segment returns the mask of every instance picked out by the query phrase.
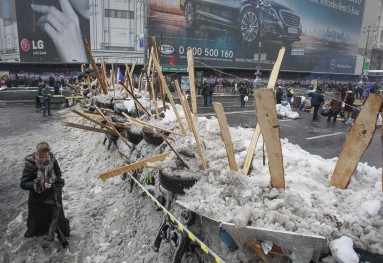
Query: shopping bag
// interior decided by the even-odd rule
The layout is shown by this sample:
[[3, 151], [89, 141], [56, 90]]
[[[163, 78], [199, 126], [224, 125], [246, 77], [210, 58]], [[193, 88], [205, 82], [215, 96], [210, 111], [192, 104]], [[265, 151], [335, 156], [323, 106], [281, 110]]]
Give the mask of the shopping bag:
[[248, 100], [248, 96], [245, 96], [244, 99], [245, 102], [249, 101]]

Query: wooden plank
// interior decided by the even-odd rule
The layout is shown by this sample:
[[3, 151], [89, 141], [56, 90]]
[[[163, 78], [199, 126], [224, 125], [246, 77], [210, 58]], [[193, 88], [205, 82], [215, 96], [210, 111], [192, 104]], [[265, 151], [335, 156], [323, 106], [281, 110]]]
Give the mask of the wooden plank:
[[[244, 175], [248, 175], [250, 167], [252, 163], [254, 154], [256, 147], [261, 131], [260, 126], [256, 124], [256, 128], [253, 134], [248, 150], [248, 155], [247, 153], [246, 157], [242, 171], [243, 176]], [[253, 154], [249, 154], [249, 153], [251, 153]]]
[[104, 124], [98, 121], [93, 119], [86, 115], [76, 110], [73, 110], [71, 111], [86, 119], [106, 129], [111, 130], [112, 130], [111, 128]]
[[[251, 162], [253, 158], [256, 147], [261, 131], [261, 130], [258, 123], [257, 122], [256, 128], [252, 137], [252, 140], [246, 156], [246, 160], [245, 165], [243, 168], [242, 172], [244, 175], [248, 175], [249, 169], [251, 165]], [[285, 47], [281, 47], [276, 61], [273, 67], [269, 80], [267, 88], [275, 90], [274, 89], [274, 88], [279, 72], [281, 66], [285, 51]]]
[[85, 97], [83, 96], [67, 96], [69, 97], [65, 97], [65, 99], [82, 99]]
[[133, 63], [130, 71], [129, 74], [130, 79], [132, 79], [133, 75], [133, 74], [135, 67], [135, 65], [137, 64]]
[[269, 261], [266, 254], [265, 253], [261, 245], [258, 241], [254, 240], [252, 241], [251, 241], [249, 245], [255, 252], [260, 259], [265, 263], [269, 263]]
[[[157, 61], [160, 63], [160, 58], [158, 52], [157, 43], [156, 45], [156, 40], [155, 36], [152, 36], [151, 40], [154, 54]], [[160, 96], [163, 103], [163, 111], [166, 112], [166, 105], [164, 93], [164, 90], [162, 82], [159, 82], [159, 86]], [[152, 73], [154, 77], [154, 70], [153, 70]]]
[[233, 145], [229, 128], [227, 121], [222, 104], [220, 103], [214, 102], [213, 105], [216, 113], [220, 128], [221, 132], [221, 137], [225, 145], [225, 147], [229, 163], [230, 170], [234, 171], [238, 171], [238, 168], [236, 163], [235, 156], [233, 148]]
[[198, 121], [197, 103], [196, 98], [195, 76], [194, 67], [194, 62], [193, 49], [189, 49], [187, 53], [188, 69], [190, 84], [190, 94], [191, 98], [193, 115], [194, 121]]
[[[181, 105], [183, 109], [185, 117], [186, 120], [189, 128], [190, 132], [192, 132], [191, 126], [189, 121], [188, 120], [188, 115], [186, 114], [186, 110], [190, 111], [190, 109], [186, 109], [186, 106], [184, 100], [182, 99], [184, 95], [182, 93], [179, 85], [178, 80], [176, 80], [174, 81], [176, 88], [177, 92], [180, 99]], [[183, 136], [186, 136], [186, 130], [185, 133], [184, 132]]]
[[[382, 193], [383, 191], [383, 168], [382, 170], [382, 174], [381, 178], [382, 182]], [[381, 142], [383, 146], [383, 133], [383, 132], [381, 132]], [[382, 117], [383, 119], [383, 109], [381, 112]], [[383, 156], [383, 147], [382, 148], [382, 158]]]
[[275, 104], [274, 91], [271, 89], [260, 89], [255, 91], [256, 116], [262, 132], [266, 147], [269, 164], [269, 168], [271, 177], [271, 183], [272, 187], [280, 189], [285, 189], [285, 184], [284, 171], [282, 150], [281, 146], [280, 137], [279, 124]]
[[152, 157], [147, 158], [139, 161], [135, 163], [123, 166], [104, 173], [101, 173], [100, 178], [100, 179], [104, 181], [115, 176], [131, 171], [139, 169], [145, 167], [145, 165], [149, 162], [151, 163], [159, 161], [165, 160], [167, 156], [172, 152], [170, 151], [169, 151], [162, 154]]
[[163, 84], [164, 89], [167, 95], [171, 105], [175, 114], [180, 127], [182, 132], [182, 134], [186, 134], [185, 128], [180, 117], [177, 109], [174, 102], [172, 95], [169, 90], [167, 86], [159, 64], [157, 60], [154, 57], [153, 62], [158, 73], [158, 76]]
[[91, 63], [92, 67], [92, 68], [96, 74], [97, 79], [104, 94], [108, 94], [108, 90], [104, 79], [102, 78], [95, 62], [93, 57], [87, 40], [85, 36], [83, 36], [83, 43], [88, 57]]
[[94, 106], [96, 110], [104, 119], [109, 124], [111, 128], [124, 143], [131, 149], [132, 146], [129, 143], [126, 137], [120, 134], [120, 132], [111, 124], [111, 120], [105, 116], [97, 106]]
[[194, 136], [196, 143], [198, 152], [200, 157], [203, 170], [205, 170], [207, 169], [207, 165], [202, 149], [197, 129], [196, 129], [193, 121], [192, 118], [190, 110], [190, 107], [187, 100], [185, 96], [184, 96], [179, 99], [183, 99], [185, 103], [187, 111], [184, 113], [188, 114], [188, 116], [191, 128], [192, 128], [192, 132]]
[[[156, 118], [159, 119], [160, 119], [159, 114], [157, 103], [157, 96], [156, 91], [154, 85], [154, 71], [155, 73], [154, 67], [154, 63], [153, 65], [153, 69], [152, 71], [150, 84], [151, 94], [152, 100], [155, 108]], [[152, 56], [155, 56], [153, 53]]]
[[167, 133], [175, 134], [180, 136], [184, 136], [183, 134], [176, 132], [172, 130], [168, 129], [145, 122], [139, 119], [135, 118], [132, 117], [127, 115], [127, 114], [122, 112], [123, 116], [124, 116], [130, 121], [135, 124], [136, 124], [142, 127], [144, 126], [148, 126], [154, 128], [155, 128], [164, 132], [169, 132]]
[[91, 131], [96, 132], [118, 136], [115, 132], [116, 131], [109, 130], [105, 130], [98, 128], [82, 125], [74, 123], [66, 122], [61, 122], [61, 125], [76, 128]]
[[342, 189], [346, 189], [352, 176], [363, 154], [370, 144], [376, 129], [376, 122], [377, 114], [380, 112], [382, 104], [382, 97], [372, 92], [368, 97], [365, 103], [347, 136], [345, 141], [330, 182], [330, 185]]
[[274, 65], [270, 76], [269, 79], [267, 87], [269, 89], [274, 89], [278, 76], [282, 62], [285, 52], [285, 47], [282, 46], [280, 50], [276, 61]]

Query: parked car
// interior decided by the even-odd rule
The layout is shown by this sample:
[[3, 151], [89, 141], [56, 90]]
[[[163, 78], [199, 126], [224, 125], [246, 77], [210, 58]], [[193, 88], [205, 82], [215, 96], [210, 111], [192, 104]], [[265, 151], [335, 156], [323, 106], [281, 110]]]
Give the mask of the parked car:
[[260, 36], [260, 28], [262, 28], [262, 40], [280, 40], [285, 46], [289, 46], [294, 42], [300, 40], [302, 29], [300, 17], [291, 9], [281, 4], [271, 1], [249, 0], [228, 0], [224, 1], [216, 0], [180, 0], [180, 7], [184, 14], [187, 30], [194, 30], [198, 28], [200, 24], [205, 23], [221, 27], [223, 26], [234, 31], [239, 31], [243, 41], [248, 43], [257, 42]]

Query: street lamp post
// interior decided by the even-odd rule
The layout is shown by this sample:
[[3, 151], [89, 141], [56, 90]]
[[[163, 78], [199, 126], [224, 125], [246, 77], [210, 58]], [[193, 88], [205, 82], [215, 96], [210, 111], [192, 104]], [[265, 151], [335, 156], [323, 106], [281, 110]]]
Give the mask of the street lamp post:
[[257, 4], [256, 9], [258, 10], [259, 18], [259, 23], [258, 32], [259, 36], [258, 49], [258, 58], [257, 65], [256, 80], [257, 86], [261, 85], [260, 84], [259, 81], [260, 83], [261, 71], [260, 73], [261, 65], [260, 66], [261, 58], [261, 52], [263, 33], [263, 12], [265, 5], [264, 1], [263, 0], [259, 0]]
[[361, 80], [363, 83], [363, 79], [367, 80], [367, 79], [368, 71], [366, 75], [366, 73], [364, 68], [366, 59], [368, 46], [369, 38], [370, 31], [376, 32], [377, 30], [377, 26], [373, 31], [370, 25], [364, 27], [363, 33], [366, 33], [367, 31], [367, 37], [366, 42], [364, 55], [363, 60], [361, 75]]

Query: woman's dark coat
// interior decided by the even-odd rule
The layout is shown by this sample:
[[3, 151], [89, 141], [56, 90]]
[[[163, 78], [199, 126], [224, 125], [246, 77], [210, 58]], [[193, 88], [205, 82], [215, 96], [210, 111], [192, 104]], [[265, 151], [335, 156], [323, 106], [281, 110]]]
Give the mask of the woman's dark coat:
[[[57, 204], [60, 204], [59, 214], [57, 224], [58, 234], [59, 240], [61, 237], [59, 232], [66, 237], [70, 237], [70, 230], [68, 222], [65, 217], [62, 205], [62, 194], [63, 180], [61, 177], [61, 171], [57, 161], [51, 153], [50, 156], [50, 162], [53, 162], [53, 169], [56, 177], [53, 182], [53, 187], [50, 189], [46, 189], [41, 192], [42, 188], [40, 186], [41, 182], [37, 178], [38, 171], [37, 160], [34, 153], [25, 157], [25, 164], [21, 180], [20, 187], [25, 190], [29, 190], [27, 227], [27, 232], [25, 233], [25, 237], [41, 236], [48, 234], [49, 229], [52, 219], [54, 210], [57, 209]], [[40, 187], [39, 191], [36, 189]]]

